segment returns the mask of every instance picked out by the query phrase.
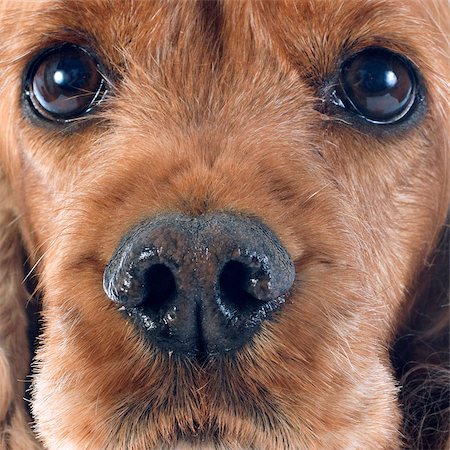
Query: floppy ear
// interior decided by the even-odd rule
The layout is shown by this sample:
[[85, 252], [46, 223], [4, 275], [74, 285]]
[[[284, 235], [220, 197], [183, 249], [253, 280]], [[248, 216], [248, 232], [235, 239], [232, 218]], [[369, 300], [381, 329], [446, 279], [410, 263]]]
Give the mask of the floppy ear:
[[12, 449], [17, 450], [28, 450], [40, 448], [32, 436], [28, 422], [29, 420], [24, 399], [25, 380], [29, 370], [29, 354], [27, 334], [27, 322], [25, 309], [28, 295], [23, 283], [23, 251], [16, 217], [10, 189], [0, 163], [0, 450]]
[[450, 237], [449, 214], [446, 225], [444, 226], [437, 246], [419, 278], [412, 301], [409, 303], [402, 329], [394, 347], [393, 358], [400, 383], [400, 399], [404, 412], [404, 431], [407, 441], [406, 448], [443, 450], [450, 448], [450, 323], [449, 296], [449, 241]]

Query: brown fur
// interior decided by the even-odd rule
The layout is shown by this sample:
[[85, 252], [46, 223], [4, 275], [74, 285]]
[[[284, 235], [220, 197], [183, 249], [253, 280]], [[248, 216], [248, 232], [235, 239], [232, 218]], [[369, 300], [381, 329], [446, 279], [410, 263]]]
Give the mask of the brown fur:
[[[399, 387], [389, 353], [390, 346], [418, 315], [412, 304], [427, 310], [420, 280], [441, 234], [449, 203], [448, 174], [448, 47], [444, 44], [449, 8], [444, 1], [384, 0], [164, 2], [107, 0], [51, 0], [29, 1], [3, 0], [0, 9], [0, 448], [32, 449], [22, 396], [28, 361], [24, 313], [26, 297], [19, 273], [24, 248], [42, 291], [44, 329], [35, 367], [32, 408], [37, 435], [47, 449], [154, 449], [179, 445], [239, 449], [397, 449], [402, 446], [403, 410], [414, 407], [404, 390], [398, 401]], [[276, 232], [296, 264], [297, 278], [293, 294], [274, 322], [267, 322], [252, 343], [235, 356], [210, 361], [203, 366], [162, 354], [144, 345], [102, 292], [102, 272], [124, 232], [143, 218], [174, 211], [195, 214], [222, 209], [258, 216]], [[427, 91], [427, 112], [420, 121], [397, 132], [377, 134], [362, 131], [319, 111], [320, 88], [337, 69], [343, 56], [370, 45], [382, 45], [404, 54], [420, 68]], [[25, 118], [20, 107], [21, 77], [28, 60], [39, 50], [62, 40], [88, 45], [102, 57], [112, 87], [111, 94], [94, 116], [63, 129], [40, 127]], [[416, 333], [445, 335], [448, 325], [435, 329], [429, 322]], [[418, 448], [423, 430], [406, 426]], [[442, 447], [447, 438], [443, 424], [433, 435]], [[425, 354], [418, 358], [409, 345], [407, 351], [422, 364], [430, 362]], [[406, 363], [397, 358], [399, 376], [406, 376]], [[434, 365], [444, 375], [446, 362], [439, 360]], [[436, 316], [449, 314], [437, 307]]]

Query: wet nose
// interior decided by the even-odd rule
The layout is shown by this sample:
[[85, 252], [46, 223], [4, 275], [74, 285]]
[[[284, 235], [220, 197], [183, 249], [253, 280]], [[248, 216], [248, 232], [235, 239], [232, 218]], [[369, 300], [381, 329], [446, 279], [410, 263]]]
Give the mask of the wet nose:
[[230, 352], [245, 345], [259, 329], [263, 321], [269, 319], [282, 305], [295, 277], [294, 265], [288, 253], [272, 231], [257, 219], [228, 213], [213, 213], [195, 217], [180, 215], [164, 215], [145, 221], [127, 233], [113, 255], [104, 273], [104, 291], [136, 325], [151, 343], [163, 350], [190, 356]]

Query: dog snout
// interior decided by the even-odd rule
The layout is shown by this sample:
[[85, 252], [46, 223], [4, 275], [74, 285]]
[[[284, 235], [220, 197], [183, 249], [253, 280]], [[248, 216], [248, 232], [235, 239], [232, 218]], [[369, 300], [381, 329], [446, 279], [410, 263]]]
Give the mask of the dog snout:
[[164, 215], [145, 221], [127, 233], [112, 257], [104, 272], [104, 289], [109, 298], [118, 304], [120, 310], [130, 317], [151, 343], [164, 350], [190, 356], [194, 355], [223, 353], [238, 349], [248, 342], [266, 319], [282, 306], [295, 278], [294, 266], [289, 254], [272, 231], [257, 219], [226, 213], [212, 213], [197, 217], [189, 217], [181, 215]]

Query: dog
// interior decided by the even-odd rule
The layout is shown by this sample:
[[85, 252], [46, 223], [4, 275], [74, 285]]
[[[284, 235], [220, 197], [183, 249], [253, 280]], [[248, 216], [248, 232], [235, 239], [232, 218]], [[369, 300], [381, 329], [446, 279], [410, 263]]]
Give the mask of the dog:
[[[201, 1], [67, 0], [2, 0], [0, 8], [0, 448], [13, 450], [32, 449], [354, 449], [446, 448], [449, 442], [448, 335], [448, 240], [445, 233], [449, 202], [448, 125], [448, 6], [444, 1], [394, 0]], [[39, 334], [31, 372], [28, 330], [35, 325], [29, 306], [40, 305]], [[23, 401], [27, 377], [32, 377], [31, 400]]]

